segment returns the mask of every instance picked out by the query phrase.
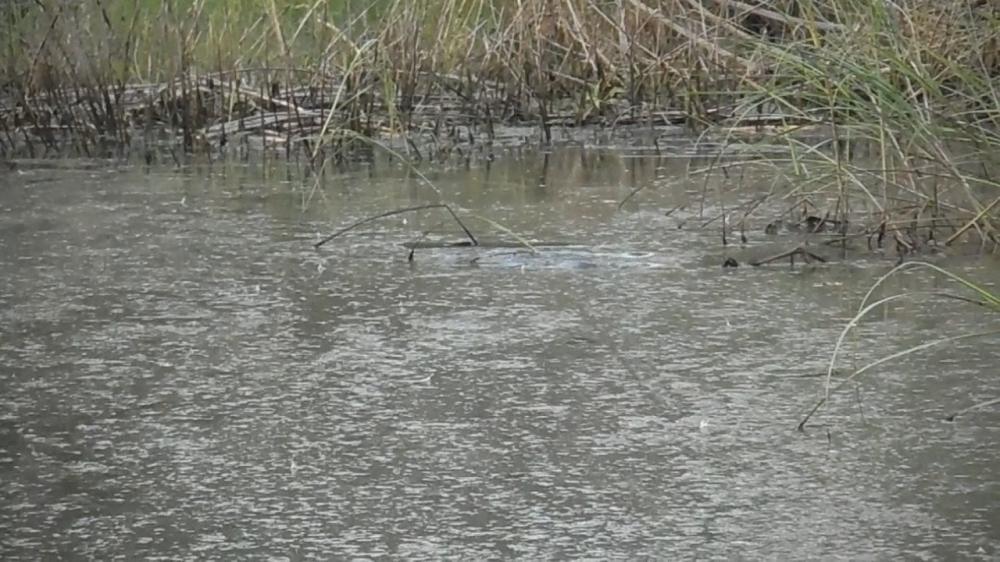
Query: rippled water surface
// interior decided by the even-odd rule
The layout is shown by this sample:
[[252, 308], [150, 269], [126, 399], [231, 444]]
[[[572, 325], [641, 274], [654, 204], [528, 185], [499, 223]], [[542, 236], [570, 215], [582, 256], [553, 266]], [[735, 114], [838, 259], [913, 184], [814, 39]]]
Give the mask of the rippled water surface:
[[[430, 240], [462, 241], [461, 233], [441, 209], [387, 218], [314, 250], [320, 236], [377, 212], [436, 201], [436, 194], [390, 163], [331, 174], [316, 188], [296, 171], [237, 166], [173, 169], [23, 166], [0, 176], [0, 553], [5, 559], [334, 559], [338, 558], [477, 559], [931, 559], [1000, 557], [1000, 412], [994, 406], [947, 424], [946, 414], [1000, 394], [998, 338], [961, 340], [886, 364], [835, 398], [803, 435], [794, 426], [818, 395], [833, 343], [867, 288], [893, 261], [871, 256], [819, 266], [718, 267], [728, 254], [742, 261], [783, 247], [753, 226], [746, 246], [723, 250], [717, 226], [700, 227], [718, 212], [717, 199], [700, 208], [701, 179], [683, 180], [687, 162], [608, 152], [569, 150], [502, 158], [488, 165], [427, 170], [445, 198], [459, 206], [470, 228], [484, 237], [504, 236], [474, 215], [485, 216], [536, 242], [557, 243], [536, 256], [501, 248], [418, 248], [411, 263], [402, 245], [431, 230]], [[876, 315], [848, 340], [845, 370], [933, 338], [998, 327], [996, 315], [952, 301], [913, 298]], [[998, 259], [950, 256], [940, 263], [998, 289]], [[941, 280], [915, 271], [889, 283], [888, 291], [944, 288]], [[641, 186], [621, 211], [617, 203]]]

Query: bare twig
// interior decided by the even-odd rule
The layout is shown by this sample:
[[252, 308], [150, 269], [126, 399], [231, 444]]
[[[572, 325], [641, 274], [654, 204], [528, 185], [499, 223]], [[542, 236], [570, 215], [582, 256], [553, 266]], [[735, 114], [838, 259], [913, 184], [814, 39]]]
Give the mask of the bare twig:
[[369, 217], [341, 229], [314, 244], [314, 247], [317, 248], [338, 237], [360, 226], [388, 217], [415, 211], [438, 208], [443, 208], [447, 210], [463, 230], [473, 246], [479, 245], [477, 239], [459, 218], [449, 205], [445, 204], [428, 204], [423, 205], [393, 210]]
[[978, 403], [953, 413], [946, 417], [946, 421], [954, 421], [957, 417], [965, 414], [971, 411], [997, 404], [1000, 404], [1000, 398], [998, 398]]
[[806, 249], [802, 245], [791, 249], [772, 256], [749, 262], [753, 266], [758, 266], [788, 258], [794, 261], [794, 258], [798, 256], [803, 258], [807, 263], [810, 259], [826, 263], [826, 259]]

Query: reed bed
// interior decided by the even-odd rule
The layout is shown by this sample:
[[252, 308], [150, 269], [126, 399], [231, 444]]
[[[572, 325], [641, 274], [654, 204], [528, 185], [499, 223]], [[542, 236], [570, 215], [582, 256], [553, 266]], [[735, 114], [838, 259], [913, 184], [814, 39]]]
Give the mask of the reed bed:
[[473, 152], [496, 141], [506, 124], [534, 126], [542, 142], [552, 140], [552, 128], [684, 125], [697, 135], [735, 142], [746, 127], [787, 148], [781, 156], [770, 152], [748, 159], [749, 164], [787, 177], [789, 212], [823, 217], [823, 224], [847, 225], [865, 219], [865, 234], [906, 254], [934, 244], [968, 239], [997, 248], [1000, 190], [992, 172], [1000, 136], [1000, 8], [987, 1], [774, 0], [766, 3], [731, 0], [430, 0], [195, 1], [107, 0], [80, 2], [37, 0], [0, 3], [0, 155], [138, 155], [151, 161], [164, 155], [279, 153], [313, 162], [364, 155], [379, 143], [391, 143], [413, 160], [441, 152]]

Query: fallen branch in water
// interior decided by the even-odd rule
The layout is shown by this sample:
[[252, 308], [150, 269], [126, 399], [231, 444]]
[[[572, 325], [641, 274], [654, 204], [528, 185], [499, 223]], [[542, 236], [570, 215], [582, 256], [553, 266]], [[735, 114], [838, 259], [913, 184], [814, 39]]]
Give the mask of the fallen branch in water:
[[445, 204], [428, 204], [417, 206], [393, 210], [373, 216], [364, 219], [341, 229], [314, 244], [314, 248], [318, 248], [328, 242], [360, 226], [388, 217], [405, 213], [428, 209], [443, 208], [447, 210], [459, 225], [469, 239], [471, 246], [478, 246], [479, 242], [449, 205]]
[[781, 260], [785, 258], [789, 258], [792, 265], [794, 266], [796, 256], [802, 257], [804, 261], [808, 263], [813, 260], [825, 263], [826, 259], [806, 249], [802, 246], [798, 246], [790, 250], [759, 260], [748, 262], [753, 266], [758, 266]]

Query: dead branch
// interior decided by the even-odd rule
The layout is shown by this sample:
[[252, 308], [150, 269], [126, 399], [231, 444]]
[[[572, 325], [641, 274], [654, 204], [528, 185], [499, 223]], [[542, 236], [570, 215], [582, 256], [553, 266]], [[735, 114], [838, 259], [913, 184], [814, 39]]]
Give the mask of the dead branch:
[[393, 210], [373, 216], [369, 217], [343, 228], [314, 244], [314, 248], [318, 248], [328, 242], [360, 226], [388, 217], [415, 211], [438, 208], [443, 208], [448, 211], [464, 232], [470, 241], [471, 245], [475, 246], [479, 245], [477, 239], [460, 219], [450, 206], [446, 204], [430, 204]]

